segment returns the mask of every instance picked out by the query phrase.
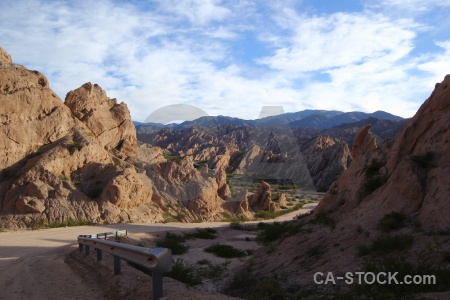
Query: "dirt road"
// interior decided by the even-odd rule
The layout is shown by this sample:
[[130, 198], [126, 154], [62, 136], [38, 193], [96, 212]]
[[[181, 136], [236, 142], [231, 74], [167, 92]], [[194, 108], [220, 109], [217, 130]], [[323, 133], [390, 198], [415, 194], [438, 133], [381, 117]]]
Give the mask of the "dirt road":
[[[86, 226], [25, 231], [0, 232], [0, 299], [10, 300], [20, 299], [100, 299], [104, 297], [100, 287], [94, 288], [85, 284], [64, 262], [65, 255], [77, 248], [77, 236], [81, 234], [92, 234], [110, 231], [127, 230], [133, 233], [156, 232], [191, 229], [199, 227], [224, 227], [230, 224], [226, 222], [215, 222], [213, 223], [178, 223], [156, 224], [122, 224], [94, 226]], [[308, 204], [303, 209], [280, 217], [276, 221], [290, 220], [296, 215], [307, 212], [314, 208], [316, 204]]]

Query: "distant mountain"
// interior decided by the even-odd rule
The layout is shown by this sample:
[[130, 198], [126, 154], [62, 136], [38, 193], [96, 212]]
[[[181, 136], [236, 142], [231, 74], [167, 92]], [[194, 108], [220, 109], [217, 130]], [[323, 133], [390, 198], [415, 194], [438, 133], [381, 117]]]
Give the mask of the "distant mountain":
[[247, 120], [225, 116], [207, 116], [201, 117], [192, 121], [186, 121], [180, 124], [171, 124], [165, 125], [157, 123], [146, 123], [134, 122], [137, 129], [138, 133], [151, 133], [163, 129], [176, 129], [174, 130], [184, 129], [196, 126], [205, 127], [223, 125], [230, 125], [254, 127], [312, 127], [322, 129], [327, 129], [347, 123], [354, 123], [369, 118], [374, 118], [395, 121], [404, 120], [402, 118], [383, 111], [377, 111], [373, 113], [355, 112], [330, 111], [324, 110], [304, 110], [298, 112], [276, 115], [254, 120]]
[[323, 129], [327, 129], [344, 124], [349, 123], [353, 123], [369, 118], [373, 118], [392, 121], [399, 121], [404, 119], [402, 118], [383, 111], [378, 111], [370, 114], [362, 112], [350, 112], [338, 114], [333, 116], [329, 116], [322, 114], [315, 114], [297, 121], [296, 121], [290, 123], [291, 127], [303, 126], [314, 127]]

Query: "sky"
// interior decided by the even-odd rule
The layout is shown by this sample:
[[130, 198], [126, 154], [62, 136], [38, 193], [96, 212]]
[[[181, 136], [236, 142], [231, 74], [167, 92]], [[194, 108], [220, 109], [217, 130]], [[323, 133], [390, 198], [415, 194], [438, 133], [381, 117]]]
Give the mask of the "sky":
[[224, 115], [247, 119], [257, 119], [263, 106], [280, 106], [287, 112], [314, 109], [372, 112], [382, 110], [404, 117], [411, 117], [432, 92], [436, 83], [441, 82], [450, 69], [450, 1], [446, 0], [249, 0], [131, 0], [127, 1], [109, 0], [46, 1], [42, 0], [1, 0], [0, 5], [0, 44], [13, 58], [14, 62], [44, 73], [50, 81], [51, 87], [63, 101], [66, 94], [87, 82], [97, 83], [105, 90], [108, 96], [128, 105], [133, 120], [142, 122], [152, 113], [167, 106], [186, 105], [194, 106], [210, 115]]

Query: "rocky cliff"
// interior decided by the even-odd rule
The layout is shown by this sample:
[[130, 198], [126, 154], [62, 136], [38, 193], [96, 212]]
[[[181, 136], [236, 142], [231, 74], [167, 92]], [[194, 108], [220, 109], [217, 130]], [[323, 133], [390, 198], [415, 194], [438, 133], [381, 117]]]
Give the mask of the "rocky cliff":
[[[353, 144], [351, 164], [334, 183], [312, 214], [302, 217], [288, 225], [288, 229], [301, 232], [296, 234], [281, 236], [268, 261], [266, 251], [259, 251], [251, 264], [245, 267], [245, 272], [261, 277], [276, 271], [278, 278], [288, 278], [281, 286], [292, 290], [292, 286], [301, 287], [298, 291], [306, 299], [323, 296], [347, 299], [412, 299], [414, 294], [427, 299], [447, 299], [450, 295], [448, 281], [450, 263], [446, 255], [450, 252], [450, 241], [448, 237], [450, 225], [450, 150], [450, 132], [449, 128], [450, 112], [450, 74], [438, 85], [416, 114], [395, 137], [378, 144], [370, 131], [370, 125], [359, 129]], [[417, 286], [400, 288], [394, 285], [345, 285], [341, 282], [318, 289], [313, 280], [315, 272], [331, 273], [335, 276], [344, 276], [346, 272], [365, 271], [375, 271], [380, 272], [398, 272], [412, 275], [425, 273], [437, 275], [437, 283], [432, 287]]]
[[136, 172], [134, 167], [122, 159], [134, 154], [136, 150], [136, 137], [127, 107], [107, 98], [105, 93], [98, 86], [87, 83], [79, 89], [68, 94], [65, 105], [50, 88], [46, 77], [37, 71], [31, 71], [21, 66], [13, 64], [9, 56], [1, 49], [0, 81], [1, 87], [0, 97], [2, 122], [0, 129], [1, 138], [0, 157], [1, 174], [0, 185], [0, 206], [3, 217], [2, 225], [8, 227], [19, 227], [28, 226], [34, 222], [49, 223], [77, 220], [79, 222], [115, 222], [133, 220], [142, 220], [154, 222], [162, 219], [159, 207], [151, 202], [152, 196], [151, 186], [145, 185], [140, 175]]

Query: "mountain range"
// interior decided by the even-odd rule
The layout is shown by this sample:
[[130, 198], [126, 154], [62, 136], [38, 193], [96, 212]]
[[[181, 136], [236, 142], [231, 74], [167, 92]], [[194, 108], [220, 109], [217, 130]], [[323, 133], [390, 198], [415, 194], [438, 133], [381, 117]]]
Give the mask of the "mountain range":
[[254, 120], [248, 120], [225, 116], [204, 116], [191, 121], [186, 121], [179, 124], [172, 123], [166, 125], [158, 123], [146, 123], [134, 122], [137, 129], [138, 133], [147, 133], [156, 131], [162, 129], [176, 129], [174, 130], [184, 129], [195, 126], [200, 126], [204, 127], [208, 126], [227, 125], [245, 126], [252, 127], [312, 127], [322, 129], [327, 129], [344, 124], [357, 122], [369, 118], [373, 118], [392, 121], [400, 121], [404, 118], [382, 111], [377, 111], [372, 113], [368, 113], [356, 111], [352, 112], [346, 112], [331, 110], [304, 110], [302, 111], [271, 116]]

